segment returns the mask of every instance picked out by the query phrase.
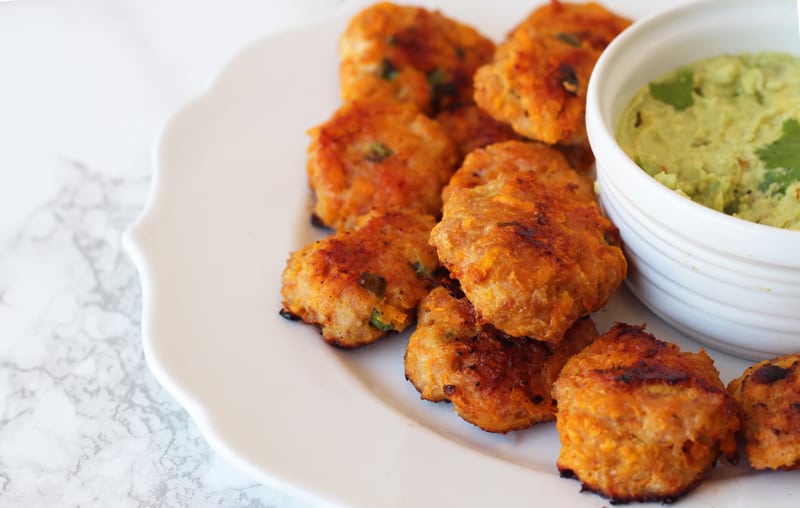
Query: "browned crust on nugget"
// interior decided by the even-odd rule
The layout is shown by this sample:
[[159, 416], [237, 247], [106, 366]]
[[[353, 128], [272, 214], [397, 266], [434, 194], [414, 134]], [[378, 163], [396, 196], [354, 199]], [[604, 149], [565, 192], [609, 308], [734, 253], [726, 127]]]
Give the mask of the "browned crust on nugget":
[[729, 383], [728, 389], [736, 400], [739, 407], [742, 423], [742, 435], [745, 443], [744, 451], [752, 468], [764, 469], [800, 470], [800, 354], [792, 354], [773, 358], [756, 363], [745, 370], [742, 375]]
[[450, 107], [472, 102], [472, 78], [477, 67], [489, 61], [493, 55], [494, 43], [471, 27], [447, 17], [440, 12], [412, 6], [404, 6], [383, 2], [368, 7], [353, 17], [339, 41], [341, 95], [346, 101], [368, 97], [388, 98], [415, 103], [424, 113], [433, 114]]
[[551, 36], [570, 46], [601, 51], [605, 49], [613, 40], [620, 33], [631, 24], [631, 20], [614, 13], [599, 3], [594, 2], [578, 3], [564, 2], [553, 0], [534, 10], [520, 23], [515, 27], [511, 34], [522, 29], [532, 33]]
[[419, 112], [415, 106], [391, 100], [346, 102], [323, 124], [309, 131], [311, 141], [308, 149], [307, 170], [310, 185], [316, 196], [314, 213], [321, 223], [336, 229], [351, 227], [358, 217], [372, 211], [408, 211], [439, 216], [441, 206], [441, 191], [448, 181], [456, 167], [458, 156], [453, 143], [438, 123]]
[[624, 280], [627, 267], [618, 232], [611, 222], [601, 215], [585, 178], [570, 168], [558, 151], [538, 143], [509, 141], [473, 151], [453, 177], [444, 194], [446, 200], [441, 221], [432, 229], [431, 238], [441, 262], [459, 282], [482, 322], [491, 324], [511, 336], [526, 336], [553, 344], [558, 343], [575, 320], [602, 307]]
[[320, 327], [322, 338], [330, 344], [344, 348], [354, 348], [368, 344], [392, 332], [400, 332], [413, 323], [418, 302], [432, 286], [431, 275], [439, 266], [435, 253], [426, 240], [435, 221], [432, 216], [397, 213], [371, 214], [363, 218], [357, 229], [341, 231], [292, 253], [282, 276], [282, 314]]
[[567, 333], [565, 339], [556, 348], [532, 339], [510, 337], [490, 325], [480, 325], [475, 318], [474, 311], [467, 299], [454, 297], [444, 288], [434, 288], [420, 303], [418, 326], [410, 338], [405, 357], [406, 378], [419, 390], [423, 399], [433, 401], [449, 400], [460, 417], [488, 432], [504, 433], [529, 427], [537, 423], [554, 420], [554, 402], [550, 393], [552, 385], [568, 358], [582, 349], [597, 337], [597, 331], [591, 318], [586, 317], [577, 321]]
[[491, 144], [511, 140], [520, 140], [521, 138], [509, 125], [497, 121], [474, 104], [469, 104], [459, 107], [449, 108], [439, 113], [435, 118], [440, 123], [459, 151], [461, 161], [468, 154], [478, 148], [482, 148]]
[[615, 36], [629, 25], [631, 21], [611, 13], [597, 3], [577, 4], [554, 1], [537, 9], [524, 21], [497, 47], [493, 62], [479, 68], [474, 77], [475, 100], [478, 105], [499, 121], [508, 122], [520, 135], [550, 144], [585, 144], [587, 137], [584, 123], [586, 94], [589, 78], [600, 53]]
[[442, 193], [443, 201], [447, 201], [450, 195], [465, 189], [470, 189], [488, 184], [502, 175], [514, 175], [521, 172], [535, 172], [541, 180], [554, 187], [569, 188], [577, 200], [588, 202], [594, 201], [593, 181], [583, 174], [577, 174], [561, 151], [536, 142], [518, 141], [516, 142], [499, 142], [471, 151], [459, 169], [452, 176]]
[[736, 404], [726, 391], [712, 360], [702, 349], [697, 353], [683, 352], [674, 344], [659, 340], [640, 326], [617, 324], [588, 347], [568, 361], [554, 385], [553, 394], [557, 402], [557, 427], [562, 445], [557, 464], [563, 476], [573, 476], [581, 481], [585, 489], [598, 493], [616, 502], [647, 501], [672, 501], [694, 488], [722, 453], [733, 462], [737, 458], [735, 434], [739, 427]]

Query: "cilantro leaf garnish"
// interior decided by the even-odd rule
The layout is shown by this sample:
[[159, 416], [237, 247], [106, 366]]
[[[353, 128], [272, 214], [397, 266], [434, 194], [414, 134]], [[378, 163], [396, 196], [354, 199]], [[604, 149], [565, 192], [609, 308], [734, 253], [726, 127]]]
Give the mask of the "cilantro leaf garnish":
[[452, 81], [446, 70], [439, 67], [436, 67], [426, 73], [426, 79], [429, 85], [433, 86], [442, 85]]
[[368, 153], [363, 157], [368, 161], [377, 163], [381, 162], [394, 153], [394, 151], [390, 148], [381, 142], [375, 141], [375, 142], [370, 143]]
[[783, 122], [781, 136], [772, 143], [756, 150], [756, 154], [764, 162], [767, 169], [764, 179], [759, 185], [759, 189], [764, 192], [772, 189], [774, 193], [785, 193], [786, 189], [795, 181], [800, 180], [800, 121], [790, 118]]
[[430, 275], [429, 271], [425, 265], [420, 261], [416, 261], [411, 264], [414, 270], [418, 277], [426, 277]]
[[782, 134], [777, 140], [770, 144], [757, 150], [756, 152], [760, 159], [765, 163], [767, 168], [796, 168], [800, 169], [800, 122], [795, 119], [791, 118], [784, 121], [782, 125]]
[[650, 83], [650, 93], [654, 98], [670, 105], [674, 108], [679, 111], [686, 109], [694, 104], [692, 92], [694, 78], [693, 71], [689, 69], [680, 69], [674, 79], [657, 83]]
[[371, 312], [369, 323], [372, 326], [383, 332], [390, 332], [397, 331], [392, 322], [385, 322], [381, 319], [383, 314], [377, 309], [373, 308]]
[[562, 63], [556, 71], [556, 78], [561, 84], [563, 89], [568, 93], [574, 96], [576, 96], [578, 92], [578, 78], [574, 67], [568, 63]]
[[446, 70], [440, 67], [435, 67], [426, 73], [426, 79], [431, 92], [431, 109], [435, 112], [441, 111], [445, 107], [455, 101], [459, 92], [457, 84], [455, 81], [456, 77], [452, 75]]
[[387, 283], [386, 279], [382, 276], [370, 273], [371, 272], [363, 272], [359, 279], [359, 285], [382, 299], [385, 294]]
[[773, 194], [784, 194], [789, 186], [794, 182], [800, 180], [800, 169], [796, 168], [777, 168], [775, 169], [766, 171], [764, 178], [759, 184], [758, 187], [762, 192], [768, 192], [771, 188]]
[[562, 42], [571, 46], [576, 47], [581, 47], [581, 39], [578, 34], [574, 33], [561, 32], [556, 34], [555, 37]]
[[380, 65], [380, 71], [379, 71], [381, 78], [390, 81], [394, 79], [398, 75], [399, 71], [394, 65], [388, 58], [382, 58]]

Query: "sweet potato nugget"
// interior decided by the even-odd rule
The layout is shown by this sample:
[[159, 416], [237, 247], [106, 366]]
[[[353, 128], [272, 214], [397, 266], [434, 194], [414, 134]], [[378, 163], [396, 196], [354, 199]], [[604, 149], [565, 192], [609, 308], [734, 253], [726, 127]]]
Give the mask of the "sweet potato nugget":
[[499, 121], [508, 122], [520, 135], [547, 143], [586, 144], [586, 132], [584, 123], [586, 94], [590, 74], [601, 52], [614, 37], [630, 24], [629, 20], [611, 13], [597, 3], [577, 4], [552, 1], [536, 10], [525, 20], [497, 47], [492, 63], [479, 67], [474, 77], [474, 97], [477, 104]]
[[777, 469], [796, 470], [800, 469], [800, 354], [792, 354], [761, 361], [747, 368], [742, 375], [729, 383], [728, 389], [736, 400], [739, 407], [743, 436], [745, 444], [744, 450], [751, 467], [758, 469]]
[[439, 123], [422, 114], [414, 105], [391, 100], [371, 100], [345, 103], [323, 124], [309, 131], [311, 141], [308, 149], [307, 170], [310, 185], [316, 196], [314, 213], [318, 222], [336, 229], [351, 227], [358, 217], [372, 211], [411, 211], [438, 216], [441, 210], [441, 192], [456, 168], [458, 157], [456, 148]]
[[554, 385], [553, 395], [557, 402], [557, 429], [562, 443], [557, 465], [562, 475], [579, 479], [585, 489], [602, 495], [616, 502], [647, 501], [672, 501], [696, 486], [722, 453], [733, 462], [737, 459], [735, 434], [739, 427], [736, 404], [725, 388], [711, 358], [702, 350], [697, 353], [682, 352], [676, 345], [659, 340], [639, 326], [617, 324], [588, 347], [567, 361]]
[[356, 229], [337, 232], [291, 254], [282, 277], [282, 315], [319, 326], [324, 341], [343, 348], [353, 348], [369, 344], [391, 332], [401, 332], [414, 321], [418, 301], [430, 290], [432, 274], [439, 266], [434, 250], [428, 245], [427, 239], [435, 220], [432, 216], [397, 213], [374, 214], [363, 217]]
[[575, 194], [575, 199], [586, 202], [593, 202], [595, 198], [592, 181], [584, 174], [577, 174], [562, 152], [537, 142], [520, 141], [516, 142], [501, 142], [486, 146], [481, 150], [476, 149], [469, 153], [459, 170], [454, 173], [441, 194], [445, 203], [452, 194], [488, 184], [502, 175], [514, 175], [520, 172], [535, 172], [543, 182], [554, 187], [562, 187]]
[[455, 105], [471, 103], [473, 91], [472, 78], [477, 67], [489, 61], [493, 55], [494, 43], [473, 28], [448, 18], [439, 12], [411, 6], [402, 6], [383, 1], [368, 7], [353, 17], [340, 39], [339, 46], [341, 92], [345, 101], [368, 97], [389, 98], [414, 103], [424, 112], [431, 115]]
[[405, 355], [406, 378], [415, 386], [424, 400], [435, 401], [449, 400], [460, 417], [486, 431], [504, 433], [554, 419], [554, 402], [550, 394], [553, 383], [566, 360], [597, 338], [597, 331], [590, 317], [581, 318], [567, 333], [565, 339], [555, 347], [527, 338], [511, 338], [490, 325], [482, 325], [477, 321], [471, 304], [464, 298], [453, 297], [445, 287], [436, 287], [420, 302], [417, 327], [410, 338]]
[[631, 20], [615, 14], [609, 11], [602, 5], [596, 2], [574, 3], [553, 0], [537, 8], [515, 27], [511, 35], [517, 30], [525, 30], [531, 33], [553, 36], [572, 46], [602, 51], [612, 42], [615, 37], [631, 24]]
[[476, 149], [500, 142], [510, 140], [521, 139], [509, 125], [497, 121], [474, 104], [470, 104], [462, 106], [450, 108], [440, 112], [435, 118], [442, 126], [460, 153], [460, 163], [466, 155]]
[[508, 141], [471, 152], [443, 192], [445, 201], [442, 219], [431, 232], [431, 244], [435, 246], [441, 262], [459, 282], [469, 301], [473, 304], [481, 322], [491, 324], [511, 336], [525, 336], [553, 344], [558, 343], [577, 319], [602, 307], [625, 278], [627, 266], [617, 229], [601, 214], [594, 200], [590, 182], [571, 168], [559, 152], [540, 143]]

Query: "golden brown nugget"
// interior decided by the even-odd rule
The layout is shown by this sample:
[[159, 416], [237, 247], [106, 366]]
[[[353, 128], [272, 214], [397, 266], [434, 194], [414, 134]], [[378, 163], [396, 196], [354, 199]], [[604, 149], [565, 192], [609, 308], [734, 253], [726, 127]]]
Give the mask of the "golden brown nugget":
[[682, 352], [676, 345], [659, 340], [640, 326], [617, 324], [592, 344], [567, 361], [554, 385], [553, 395], [557, 402], [556, 427], [562, 444], [557, 464], [562, 476], [578, 478], [585, 489], [603, 495], [614, 502], [649, 501], [671, 502], [699, 484], [706, 473], [723, 453], [732, 462], [737, 458], [735, 437], [739, 424], [735, 402], [726, 390], [712, 359], [702, 350], [697, 353]]
[[441, 209], [441, 191], [455, 170], [458, 159], [456, 148], [439, 123], [425, 116], [413, 105], [389, 100], [379, 101], [356, 101], [343, 104], [328, 121], [309, 131], [311, 141], [308, 149], [307, 170], [310, 185], [316, 196], [314, 213], [318, 222], [335, 229], [351, 227], [358, 217], [372, 211], [410, 211], [439, 216]]
[[478, 148], [504, 141], [521, 139], [509, 125], [497, 121], [474, 104], [469, 104], [464, 106], [449, 108], [439, 113], [435, 118], [442, 126], [458, 150], [461, 161], [469, 153]]
[[631, 20], [608, 11], [604, 6], [597, 2], [575, 3], [553, 0], [535, 9], [512, 31], [524, 30], [534, 33], [554, 37], [571, 46], [602, 51], [611, 43], [615, 37], [631, 24]]
[[620, 285], [626, 274], [627, 266], [618, 232], [611, 222], [601, 215], [585, 178], [572, 170], [558, 151], [538, 143], [510, 141], [472, 151], [446, 188], [442, 219], [431, 232], [431, 244], [435, 246], [441, 262], [458, 281], [482, 322], [491, 324], [511, 336], [525, 336], [553, 344], [560, 342], [565, 333], [578, 318], [601, 308]]
[[430, 277], [439, 265], [434, 251], [426, 241], [435, 220], [432, 216], [398, 213], [387, 213], [364, 216], [356, 229], [338, 232], [292, 253], [282, 276], [282, 316], [319, 326], [324, 341], [343, 348], [354, 348], [368, 344], [392, 332], [401, 332], [413, 322], [418, 302], [428, 291], [432, 284]]
[[367, 97], [390, 98], [414, 103], [425, 113], [432, 114], [455, 105], [471, 103], [473, 94], [472, 77], [477, 67], [491, 60], [495, 44], [473, 28], [449, 18], [439, 12], [411, 6], [402, 6], [383, 1], [366, 8], [351, 19], [339, 42], [341, 94], [346, 101]]
[[561, 150], [557, 150], [539, 142], [521, 141], [501, 142], [485, 146], [482, 150], [475, 149], [469, 153], [469, 158], [464, 160], [461, 167], [452, 176], [442, 193], [443, 201], [447, 201], [450, 195], [460, 189], [467, 189], [486, 184], [502, 174], [514, 175], [519, 172], [535, 171], [542, 180], [553, 186], [571, 187], [574, 191], [575, 198], [591, 203], [595, 198], [593, 181], [584, 174], [577, 174]]
[[527, 338], [510, 338], [490, 325], [482, 325], [476, 320], [472, 306], [465, 298], [456, 298], [444, 287], [436, 287], [419, 303], [418, 326], [410, 337], [405, 356], [405, 370], [407, 379], [415, 386], [424, 400], [435, 401], [449, 400], [460, 417], [486, 431], [502, 433], [526, 428], [538, 423], [554, 420], [554, 402], [550, 393], [552, 385], [568, 358], [582, 349], [597, 337], [597, 331], [590, 317], [580, 318], [567, 333], [565, 340], [555, 347]]
[[729, 383], [728, 389], [736, 400], [739, 408], [744, 442], [744, 450], [751, 467], [758, 469], [773, 469], [796, 470], [800, 469], [800, 354], [792, 354], [774, 358], [756, 363], [745, 370], [742, 375]]
[[597, 3], [578, 4], [553, 1], [536, 10], [507, 37], [497, 48], [492, 62], [479, 68], [474, 77], [475, 100], [478, 105], [499, 121], [508, 122], [520, 135], [550, 144], [585, 144], [587, 139], [584, 125], [586, 93], [590, 75], [601, 52], [614, 37], [630, 24], [629, 20], [611, 13]]

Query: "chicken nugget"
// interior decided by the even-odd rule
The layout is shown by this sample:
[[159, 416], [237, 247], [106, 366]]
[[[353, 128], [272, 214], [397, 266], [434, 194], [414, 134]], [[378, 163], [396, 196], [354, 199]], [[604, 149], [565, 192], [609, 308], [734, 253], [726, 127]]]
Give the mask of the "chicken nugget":
[[615, 37], [631, 24], [631, 20], [608, 11], [604, 6], [596, 2], [574, 3], [551, 0], [550, 2], [537, 8], [515, 27], [511, 34], [522, 29], [533, 34], [548, 35], [558, 39], [570, 46], [596, 50], [601, 53]]
[[630, 24], [629, 20], [611, 13], [597, 3], [577, 4], [553, 1], [536, 10], [497, 47], [492, 62], [480, 67], [474, 76], [474, 99], [479, 106], [499, 121], [508, 122], [520, 135], [550, 144], [585, 144], [587, 140], [585, 125], [585, 103], [589, 77], [602, 50], [615, 36]]
[[358, 217], [372, 211], [411, 211], [438, 216], [441, 210], [441, 191], [455, 170], [458, 160], [456, 148], [439, 123], [425, 116], [413, 105], [390, 100], [346, 102], [323, 124], [309, 131], [311, 141], [308, 148], [307, 171], [310, 185], [316, 196], [314, 214], [317, 222], [335, 229], [351, 227]]
[[362, 218], [356, 229], [341, 231], [291, 253], [282, 276], [282, 316], [319, 326], [324, 341], [343, 348], [354, 348], [368, 344], [392, 332], [401, 332], [413, 322], [418, 302], [428, 291], [432, 285], [431, 277], [439, 265], [435, 253], [427, 241], [430, 230], [436, 221], [432, 216], [400, 213], [372, 214]]
[[569, 359], [554, 384], [553, 395], [557, 402], [556, 427], [562, 445], [556, 465], [563, 476], [577, 478], [584, 488], [620, 503], [636, 501], [672, 501], [694, 488], [723, 453], [731, 462], [737, 459], [735, 435], [739, 427], [736, 405], [721, 380], [712, 360], [702, 349], [697, 353], [682, 352], [676, 345], [659, 340], [639, 326], [618, 323], [581, 352]]
[[550, 185], [568, 187], [574, 191], [576, 198], [591, 203], [595, 198], [593, 183], [586, 174], [577, 174], [562, 152], [537, 142], [519, 141], [515, 142], [500, 142], [485, 146], [483, 150], [475, 149], [469, 153], [469, 158], [464, 160], [460, 168], [452, 176], [441, 194], [445, 203], [452, 193], [486, 184], [502, 174], [516, 175], [516, 173], [535, 171], [543, 181], [549, 182]]
[[558, 343], [577, 319], [602, 307], [621, 284], [627, 269], [618, 231], [609, 220], [601, 215], [585, 177], [572, 170], [558, 151], [539, 143], [508, 141], [471, 152], [446, 188], [442, 219], [431, 231], [431, 244], [435, 246], [441, 262], [460, 283], [465, 294], [474, 307], [481, 322], [491, 324], [511, 336], [532, 338], [553, 344]]
[[449, 108], [437, 114], [435, 118], [443, 127], [446, 133], [450, 136], [459, 152], [461, 161], [469, 153], [476, 149], [499, 142], [517, 139], [521, 139], [509, 125], [497, 121], [474, 104], [469, 104], [464, 106]]
[[744, 452], [751, 466], [756, 469], [771, 469], [800, 470], [800, 354], [790, 354], [759, 362], [746, 369], [741, 376], [731, 381], [728, 386], [729, 391], [737, 402], [739, 408], [744, 442]]
[[556, 348], [530, 338], [510, 338], [492, 326], [479, 324], [470, 303], [464, 298], [455, 298], [445, 287], [436, 287], [420, 302], [417, 327], [410, 337], [405, 356], [405, 376], [417, 389], [424, 400], [435, 401], [449, 400], [460, 417], [486, 431], [500, 433], [527, 428], [537, 423], [554, 420], [554, 402], [550, 394], [553, 383], [566, 360], [587, 345], [598, 335], [591, 317], [580, 318], [567, 333], [565, 339]]
[[341, 94], [346, 101], [367, 97], [391, 98], [414, 103], [424, 112], [431, 115], [455, 105], [471, 103], [473, 91], [472, 80], [475, 69], [491, 60], [495, 44], [473, 28], [449, 18], [438, 11], [431, 11], [420, 7], [402, 6], [383, 1], [366, 8], [351, 19], [339, 42]]

